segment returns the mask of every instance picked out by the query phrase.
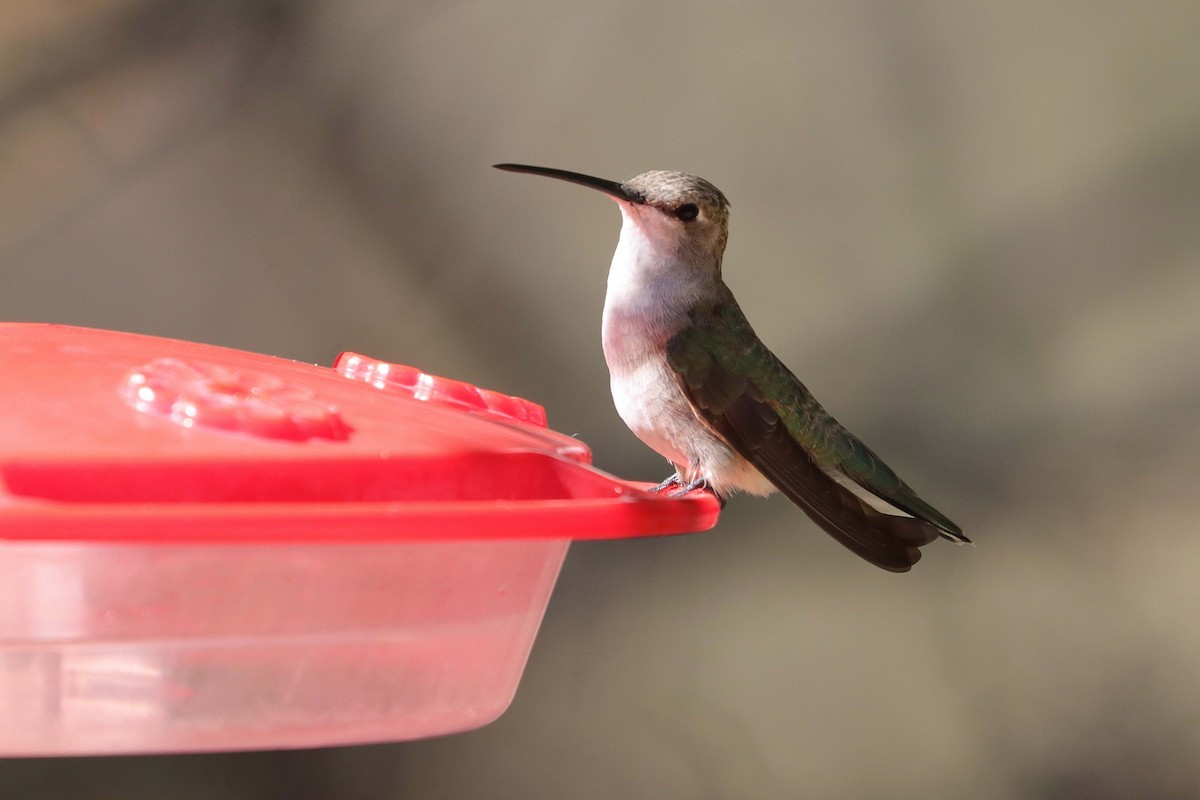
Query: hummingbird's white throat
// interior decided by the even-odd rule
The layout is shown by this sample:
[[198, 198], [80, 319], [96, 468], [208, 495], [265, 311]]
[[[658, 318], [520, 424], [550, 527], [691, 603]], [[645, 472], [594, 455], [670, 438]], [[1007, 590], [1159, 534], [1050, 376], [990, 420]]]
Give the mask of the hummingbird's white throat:
[[687, 232], [683, 224], [656, 207], [618, 200], [623, 222], [609, 272], [606, 311], [623, 308], [641, 318], [655, 317], [666, 323], [675, 322], [676, 312], [684, 313], [697, 296], [712, 284], [716, 272], [712, 264], [715, 259], [693, 259], [691, 249], [686, 244]]

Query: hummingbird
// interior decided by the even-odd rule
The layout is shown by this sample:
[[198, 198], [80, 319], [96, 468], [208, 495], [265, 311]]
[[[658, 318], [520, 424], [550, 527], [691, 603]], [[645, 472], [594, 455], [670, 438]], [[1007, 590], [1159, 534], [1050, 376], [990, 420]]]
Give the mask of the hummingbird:
[[704, 487], [721, 501], [737, 490], [760, 496], [780, 491], [837, 541], [867, 561], [891, 572], [907, 572], [920, 558], [919, 548], [941, 537], [957, 543], [969, 543], [959, 526], [926, 502], [860, 440], [836, 421], [792, 372], [760, 341], [722, 277], [722, 260], [728, 237], [730, 201], [715, 185], [699, 177], [676, 171], [648, 171], [622, 183], [553, 168], [505, 163], [495, 168], [553, 178], [598, 190], [617, 202], [623, 222], [608, 276], [602, 323], [602, 343], [615, 407], [620, 417], [640, 440], [668, 460], [675, 472], [652, 490], [682, 494]]

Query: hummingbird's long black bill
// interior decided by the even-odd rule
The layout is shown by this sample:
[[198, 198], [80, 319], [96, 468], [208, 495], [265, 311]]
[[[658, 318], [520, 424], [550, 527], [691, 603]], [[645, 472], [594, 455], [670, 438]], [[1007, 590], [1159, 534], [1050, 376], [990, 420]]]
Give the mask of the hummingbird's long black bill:
[[493, 165], [495, 168], [506, 171], [531, 174], [549, 177], [573, 183], [598, 190], [615, 198], [636, 203], [644, 203], [642, 195], [626, 190], [621, 183], [582, 174], [558, 169], [526, 165], [504, 163]]

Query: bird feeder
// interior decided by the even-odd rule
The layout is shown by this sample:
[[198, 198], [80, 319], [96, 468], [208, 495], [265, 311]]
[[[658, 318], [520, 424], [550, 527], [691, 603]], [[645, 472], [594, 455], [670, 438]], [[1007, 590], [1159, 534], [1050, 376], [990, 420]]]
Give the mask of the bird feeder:
[[0, 756], [135, 753], [303, 747], [412, 739], [481, 727], [504, 712], [513, 696], [570, 541], [652, 536], [710, 529], [719, 514], [716, 500], [703, 492], [671, 499], [595, 470], [586, 444], [547, 428], [544, 410], [534, 403], [359, 355], [343, 354], [332, 369], [190, 342], [55, 325], [0, 323], [0, 751]]

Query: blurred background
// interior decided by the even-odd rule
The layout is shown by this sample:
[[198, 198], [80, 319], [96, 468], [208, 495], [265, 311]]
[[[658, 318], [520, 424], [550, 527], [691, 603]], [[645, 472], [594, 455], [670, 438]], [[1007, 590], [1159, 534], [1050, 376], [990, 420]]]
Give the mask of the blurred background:
[[975, 539], [977, 549], [933, 545], [911, 575], [888, 575], [852, 557], [782, 500], [733, 499], [713, 533], [662, 540], [578, 544], [572, 548], [513, 706], [497, 723], [475, 732], [421, 742], [296, 752], [0, 762], [0, 797], [209, 798], [1200, 798], [1200, 105], [1200, 3], [1180, 2], [837, 2], [776, 4], [461, 2], [366, 0], [3, 0], [0, 27], [0, 318], [115, 328], [220, 344], [326, 364], [343, 349], [410, 364], [544, 403], [554, 426], [591, 444], [597, 466], [627, 478], [660, 480], [668, 468], [626, 430], [612, 409], [598, 335], [606, 272], [620, 223], [612, 203], [578, 187], [491, 170], [498, 160], [543, 164], [621, 180], [654, 167], [690, 171], [714, 181], [734, 202], [725, 276], [762, 337], [834, 412]]

